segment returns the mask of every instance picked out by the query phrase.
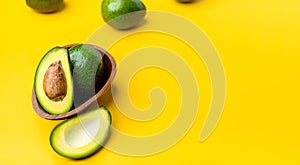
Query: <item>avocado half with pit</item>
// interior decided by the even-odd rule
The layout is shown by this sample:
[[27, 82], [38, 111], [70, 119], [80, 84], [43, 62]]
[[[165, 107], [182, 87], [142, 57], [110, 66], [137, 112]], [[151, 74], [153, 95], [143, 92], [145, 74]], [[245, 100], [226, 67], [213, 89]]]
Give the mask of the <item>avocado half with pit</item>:
[[52, 131], [50, 137], [50, 143], [55, 152], [62, 156], [73, 159], [79, 159], [87, 157], [91, 155], [100, 149], [105, 143], [108, 136], [112, 120], [110, 112], [103, 106], [102, 106], [97, 109], [84, 113], [66, 120], [55, 127]]
[[68, 50], [64, 48], [59, 47], [55, 47], [46, 53], [40, 62], [37, 68], [34, 81], [34, 88], [38, 102], [44, 110], [51, 114], [61, 114], [69, 111], [73, 104], [73, 86], [71, 68], [70, 69]]

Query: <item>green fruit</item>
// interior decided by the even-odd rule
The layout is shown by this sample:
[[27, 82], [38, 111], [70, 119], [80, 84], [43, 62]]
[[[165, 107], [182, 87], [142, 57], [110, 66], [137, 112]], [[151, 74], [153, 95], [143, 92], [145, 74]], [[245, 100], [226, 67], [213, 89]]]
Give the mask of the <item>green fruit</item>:
[[146, 8], [144, 4], [139, 0], [103, 0], [102, 5], [102, 16], [105, 22], [106, 22], [111, 26], [117, 29], [128, 29], [133, 27], [136, 26], [141, 23], [146, 14]]
[[103, 72], [104, 68], [102, 58], [103, 55], [96, 49], [91, 46], [84, 44], [80, 44], [69, 49], [70, 55], [70, 60], [71, 66], [73, 70], [74, 92], [74, 100], [75, 106], [80, 104], [85, 101], [89, 98], [93, 96], [97, 91], [97, 86], [101, 80], [101, 75]]
[[71, 109], [73, 101], [73, 90], [72, 75], [69, 63], [69, 59], [68, 50], [64, 48], [56, 47], [45, 53], [47, 54], [43, 57], [38, 66], [35, 74], [34, 87], [37, 99], [39, 103], [44, 110], [52, 114], [61, 114], [67, 112]]
[[185, 3], [192, 2], [194, 0], [176, 0], [179, 2]]
[[64, 7], [64, 1], [62, 0], [26, 0], [26, 4], [33, 9], [39, 12], [44, 13], [49, 13], [54, 12], [60, 10]]
[[109, 134], [110, 127], [112, 119], [111, 120], [111, 115], [108, 110], [104, 106], [99, 108], [79, 115], [69, 119], [56, 126], [53, 130], [50, 136], [50, 143], [55, 152], [65, 157], [73, 159], [80, 159], [89, 156], [94, 153], [101, 148], [101, 147], [106, 141]]

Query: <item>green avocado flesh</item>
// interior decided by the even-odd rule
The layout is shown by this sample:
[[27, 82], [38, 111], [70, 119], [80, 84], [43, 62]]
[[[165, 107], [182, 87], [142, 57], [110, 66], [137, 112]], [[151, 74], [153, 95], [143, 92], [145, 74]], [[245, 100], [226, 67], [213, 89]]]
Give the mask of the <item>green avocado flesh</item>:
[[146, 14], [146, 8], [142, 1], [138, 0], [103, 0], [101, 8], [102, 8], [102, 16], [105, 22], [106, 22], [111, 26], [117, 29], [128, 29], [133, 27], [137, 25], [142, 21]]
[[61, 123], [54, 128], [50, 136], [50, 143], [55, 152], [65, 157], [73, 159], [80, 159], [89, 156], [99, 150], [106, 140], [109, 134], [110, 127], [112, 119], [109, 111], [105, 107], [101, 106], [98, 109], [86, 112], [87, 113], [80, 114]]
[[49, 13], [54, 12], [60, 10], [64, 7], [64, 1], [62, 0], [26, 0], [26, 4], [33, 9], [39, 12], [44, 13]]
[[80, 44], [69, 49], [70, 57], [70, 63], [73, 71], [74, 91], [74, 102], [75, 106], [80, 104], [87, 100], [89, 98], [93, 96], [94, 96], [97, 91], [97, 87], [99, 86], [100, 79], [104, 69], [102, 58], [103, 56], [99, 51], [91, 46], [84, 44]]
[[39, 103], [43, 109], [51, 114], [61, 114], [69, 111], [73, 104], [73, 86], [71, 69], [69, 63], [68, 49], [63, 48], [59, 47], [55, 47], [46, 53], [40, 62], [35, 73], [34, 88], [36, 95], [37, 99]]

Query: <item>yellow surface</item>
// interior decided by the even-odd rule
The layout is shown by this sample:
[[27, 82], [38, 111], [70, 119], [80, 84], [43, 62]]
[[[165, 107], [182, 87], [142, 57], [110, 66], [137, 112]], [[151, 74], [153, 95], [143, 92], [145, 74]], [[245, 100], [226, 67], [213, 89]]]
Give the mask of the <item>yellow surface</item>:
[[[1, 105], [0, 127], [1, 132], [0, 149], [0, 164], [107, 164], [198, 164], [300, 164], [300, 158], [300, 113], [299, 109], [300, 77], [300, 23], [299, 0], [284, 1], [264, 0], [241, 1], [235, 0], [202, 0], [189, 4], [181, 4], [173, 0], [156, 1], [152, 0], [143, 0], [148, 9], [166, 11], [179, 14], [191, 20], [205, 31], [214, 43], [220, 54], [226, 74], [227, 91], [225, 109], [219, 124], [213, 134], [203, 143], [198, 141], [199, 133], [205, 119], [210, 100], [210, 87], [209, 76], [201, 61], [193, 60], [188, 56], [186, 60], [190, 62], [193, 69], [197, 74], [201, 99], [198, 115], [191, 129], [181, 141], [171, 148], [163, 152], [145, 157], [133, 157], [121, 155], [104, 149], [93, 156], [83, 160], [75, 161], [64, 158], [56, 154], [51, 148], [49, 142], [49, 136], [52, 128], [61, 121], [48, 121], [37, 116], [34, 112], [31, 105], [31, 91], [36, 67], [43, 54], [54, 46], [85, 42], [88, 37], [100, 26], [104, 24], [100, 12], [101, 0], [66, 0], [66, 8], [60, 12], [53, 14], [38, 14], [26, 6], [23, 0], [2, 1], [1, 10], [1, 68], [0, 95]], [[134, 104], [138, 107], [143, 108], [149, 106], [148, 93], [152, 86], [161, 86], [170, 97], [163, 114], [153, 121], [140, 123], [132, 121], [121, 115], [106, 95], [103, 101], [113, 114], [113, 126], [132, 135], [145, 135], [157, 132], [167, 127], [178, 112], [178, 100], [180, 96], [176, 82], [173, 77], [157, 69], [146, 69], [134, 76], [130, 85], [130, 95]], [[126, 45], [129, 52], [146, 44], [141, 39], [148, 36], [148, 44], [155, 40], [155, 35], [147, 34], [139, 34], [125, 39], [110, 50], [118, 63], [126, 54], [122, 45]], [[176, 41], [166, 42], [170, 39], [166, 37], [162, 40], [165, 47], [172, 46]], [[185, 51], [185, 47], [171, 47], [180, 54]]]

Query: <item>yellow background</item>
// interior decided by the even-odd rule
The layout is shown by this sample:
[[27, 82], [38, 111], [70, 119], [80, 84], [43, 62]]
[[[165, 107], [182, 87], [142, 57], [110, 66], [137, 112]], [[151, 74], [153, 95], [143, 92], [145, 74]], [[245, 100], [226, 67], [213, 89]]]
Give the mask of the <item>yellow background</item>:
[[[50, 131], [61, 121], [49, 121], [41, 118], [34, 113], [31, 104], [31, 92], [35, 70], [39, 61], [46, 51], [57, 45], [64, 45], [72, 43], [83, 43], [100, 26], [104, 24], [100, 12], [101, 0], [65, 0], [66, 8], [58, 13], [50, 14], [42, 14], [35, 12], [25, 5], [25, 0], [2, 1], [0, 13], [1, 17], [1, 47], [0, 60], [1, 64], [0, 99], [1, 103], [0, 128], [1, 132], [0, 141], [0, 164], [114, 164], [263, 164], [300, 164], [300, 105], [300, 68], [300, 13], [299, 9], [300, 1], [296, 0], [279, 1], [265, 0], [240, 1], [236, 0], [202, 0], [189, 4], [181, 4], [173, 0], [143, 0], [148, 9], [167, 11], [179, 14], [191, 20], [208, 34], [218, 50], [223, 63], [226, 74], [227, 91], [225, 109], [219, 124], [213, 134], [203, 144], [198, 141], [199, 133], [206, 115], [210, 100], [210, 87], [208, 74], [201, 61], [194, 61], [188, 58], [194, 71], [198, 73], [197, 78], [202, 99], [199, 113], [192, 128], [182, 140], [170, 149], [154, 155], [145, 157], [131, 157], [117, 154], [103, 149], [93, 156], [83, 160], [76, 161], [67, 159], [56, 154], [51, 148], [49, 142]], [[133, 78], [130, 88], [131, 97], [136, 106], [143, 108], [149, 106], [149, 100], [145, 98], [152, 86], [159, 85], [165, 88], [168, 95], [172, 95], [171, 99], [178, 99], [178, 87], [174, 79], [164, 72], [149, 69], [138, 74]], [[143, 135], [154, 133], [167, 127], [177, 114], [178, 105], [176, 101], [167, 103], [166, 112], [156, 121], [150, 121], [156, 124], [133, 122], [122, 116], [110, 100], [110, 96], [106, 96], [103, 101], [110, 109], [113, 116], [114, 126], [130, 134]], [[143, 46], [143, 42], [134, 44], [139, 39], [147, 37], [147, 42], [155, 41], [155, 35], [147, 34], [140, 34], [126, 39], [113, 47], [111, 51], [118, 63], [126, 55], [126, 51], [122, 51], [122, 45], [127, 45], [132, 50]], [[177, 48], [177, 52], [184, 51], [185, 47]], [[162, 46], [171, 46], [175, 41]], [[169, 40], [166, 36], [165, 41]]]

